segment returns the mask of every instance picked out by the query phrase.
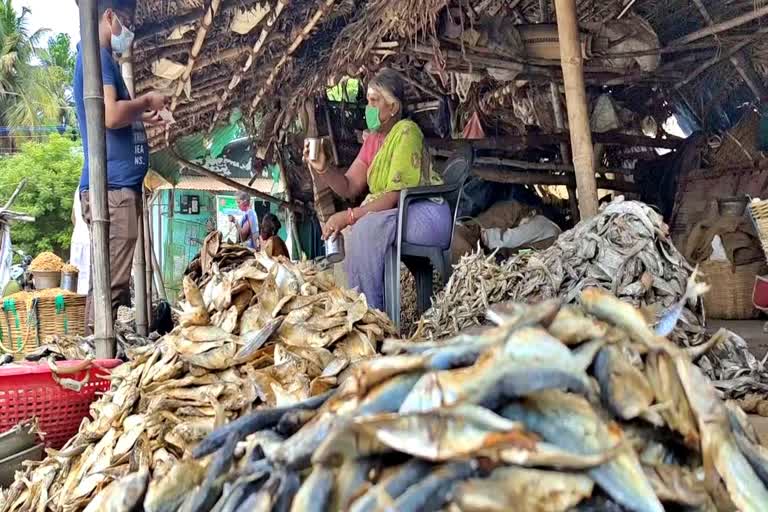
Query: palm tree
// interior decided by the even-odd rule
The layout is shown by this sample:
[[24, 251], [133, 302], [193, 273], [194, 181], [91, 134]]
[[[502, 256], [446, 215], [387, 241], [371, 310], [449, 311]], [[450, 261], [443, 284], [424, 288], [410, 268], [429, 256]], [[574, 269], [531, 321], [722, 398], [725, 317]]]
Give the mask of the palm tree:
[[70, 36], [64, 33], [60, 33], [48, 39], [47, 46], [37, 50], [37, 56], [45, 70], [50, 87], [56, 95], [62, 107], [61, 118], [63, 118], [67, 125], [74, 126], [76, 120], [74, 114], [74, 101], [72, 95], [72, 85], [74, 74], [76, 56], [72, 49]]
[[0, 0], [0, 121], [15, 134], [23, 133], [35, 127], [60, 124], [64, 119], [61, 114], [66, 107], [63, 95], [57, 94], [61, 81], [44, 66], [38, 64], [39, 57], [36, 49], [47, 30], [39, 30], [30, 34], [27, 19], [30, 10], [24, 7], [19, 15], [13, 7], [11, 0]]

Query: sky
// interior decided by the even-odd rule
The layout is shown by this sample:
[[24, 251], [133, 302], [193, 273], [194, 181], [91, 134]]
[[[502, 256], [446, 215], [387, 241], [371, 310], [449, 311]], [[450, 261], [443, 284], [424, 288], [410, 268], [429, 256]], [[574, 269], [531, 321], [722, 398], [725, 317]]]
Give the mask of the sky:
[[51, 29], [51, 35], [60, 32], [68, 33], [71, 38], [73, 49], [80, 39], [79, 32], [79, 23], [78, 8], [74, 0], [12, 0], [12, 4], [19, 14], [24, 6], [31, 11], [28, 17], [29, 28], [31, 33], [42, 28]]

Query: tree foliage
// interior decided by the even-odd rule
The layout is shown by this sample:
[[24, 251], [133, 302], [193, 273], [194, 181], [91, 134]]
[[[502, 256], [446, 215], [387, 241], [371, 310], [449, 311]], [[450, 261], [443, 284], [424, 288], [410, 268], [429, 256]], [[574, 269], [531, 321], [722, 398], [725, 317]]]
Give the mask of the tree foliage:
[[24, 178], [29, 178], [26, 186], [13, 204], [12, 209], [35, 216], [36, 221], [32, 223], [17, 223], [12, 226], [11, 235], [13, 245], [30, 254], [48, 250], [64, 256], [69, 247], [72, 229], [71, 215], [75, 191], [78, 185], [83, 162], [82, 149], [79, 143], [58, 134], [52, 134], [46, 142], [33, 142], [22, 145], [21, 152], [0, 160], [0, 204], [4, 203]]
[[68, 65], [67, 59], [61, 55], [63, 40], [60, 36], [55, 37], [46, 50], [54, 52], [49, 55], [56, 65], [49, 66], [40, 58], [42, 53], [39, 49], [47, 30], [30, 31], [28, 25], [29, 9], [23, 8], [20, 14], [14, 9], [11, 0], [0, 0], [0, 119], [5, 126], [26, 128], [60, 124], [66, 120], [69, 110], [65, 91], [68, 84], [69, 72], [58, 65], [63, 64]]

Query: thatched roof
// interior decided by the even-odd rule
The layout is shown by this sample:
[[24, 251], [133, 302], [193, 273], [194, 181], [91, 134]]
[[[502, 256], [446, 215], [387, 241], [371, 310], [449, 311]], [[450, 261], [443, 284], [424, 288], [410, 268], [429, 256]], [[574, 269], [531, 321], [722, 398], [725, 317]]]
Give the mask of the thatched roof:
[[[409, 93], [415, 102], [424, 104], [448, 97], [452, 119], [461, 121], [474, 111], [498, 133], [521, 134], [533, 124], [550, 133], [552, 122], [549, 82], [562, 83], [559, 62], [545, 59], [552, 32], [532, 25], [553, 20], [553, 2], [548, 0], [248, 0], [138, 0], [134, 74], [138, 93], [156, 87], [173, 91], [175, 124], [167, 130], [150, 131], [150, 143], [156, 151], [184, 135], [207, 131], [228, 120], [230, 112], [239, 109], [255, 140], [288, 140], [307, 97], [346, 76], [366, 78], [384, 64], [402, 71], [411, 84]], [[760, 16], [712, 35], [706, 33], [707, 26], [754, 13], [767, 15], [768, 8], [759, 0], [577, 0], [581, 28], [590, 35], [585, 43], [587, 84], [612, 95], [640, 118], [650, 115], [660, 125], [672, 111], [683, 112], [701, 127], [721, 129], [735, 123], [744, 107], [755, 106], [764, 94], [768, 67], [768, 18]], [[498, 46], [498, 42], [517, 38], [523, 39], [523, 46], [540, 43], [542, 55]], [[492, 20], [511, 21], [522, 30], [516, 36]]]

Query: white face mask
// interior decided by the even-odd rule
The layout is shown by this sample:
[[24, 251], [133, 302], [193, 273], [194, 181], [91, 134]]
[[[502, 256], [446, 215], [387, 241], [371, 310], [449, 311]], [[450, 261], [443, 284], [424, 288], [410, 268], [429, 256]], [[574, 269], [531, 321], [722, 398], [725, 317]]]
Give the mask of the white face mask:
[[134, 39], [134, 33], [125, 27], [116, 15], [115, 16], [122, 29], [119, 35], [111, 34], [111, 45], [113, 51], [119, 54], [123, 54], [130, 50]]

